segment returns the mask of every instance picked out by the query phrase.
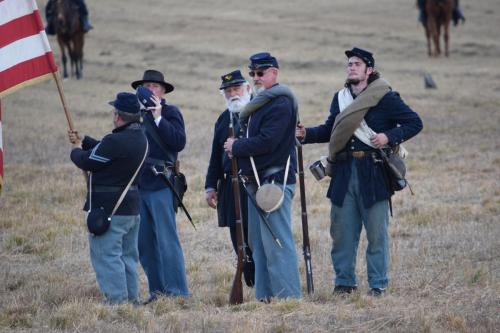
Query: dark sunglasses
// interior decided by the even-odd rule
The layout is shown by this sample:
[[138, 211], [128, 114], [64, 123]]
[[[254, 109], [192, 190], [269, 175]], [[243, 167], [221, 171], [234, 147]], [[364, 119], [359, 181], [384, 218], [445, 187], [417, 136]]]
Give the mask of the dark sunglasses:
[[249, 76], [253, 78], [256, 74], [259, 77], [263, 77], [265, 75], [265, 71], [250, 71], [249, 74]]

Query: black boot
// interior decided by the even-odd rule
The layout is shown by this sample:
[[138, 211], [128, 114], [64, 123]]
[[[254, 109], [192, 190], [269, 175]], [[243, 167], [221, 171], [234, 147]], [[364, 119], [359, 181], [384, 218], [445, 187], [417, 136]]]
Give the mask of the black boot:
[[46, 34], [49, 35], [55, 35], [55, 33], [54, 24], [50, 21], [49, 21], [46, 26], [45, 29]]
[[455, 7], [453, 10], [452, 17], [454, 26], [457, 26], [461, 20], [462, 23], [465, 23], [465, 19], [466, 20], [461, 11], [460, 7]]
[[87, 14], [86, 16], [82, 16], [82, 28], [84, 32], [85, 33], [86, 33], [92, 29], [93, 29], [93, 26], [90, 24], [89, 19]]

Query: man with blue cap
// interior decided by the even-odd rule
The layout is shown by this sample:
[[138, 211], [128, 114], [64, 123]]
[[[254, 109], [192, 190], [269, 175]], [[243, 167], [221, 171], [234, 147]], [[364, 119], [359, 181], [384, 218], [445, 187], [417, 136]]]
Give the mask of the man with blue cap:
[[[250, 196], [248, 202], [248, 238], [255, 265], [255, 291], [257, 299], [266, 302], [274, 298], [300, 298], [301, 294], [297, 255], [292, 230], [291, 208], [296, 182], [295, 128], [297, 120], [297, 101], [288, 87], [278, 83], [279, 64], [276, 58], [268, 52], [254, 54], [250, 57], [249, 74], [252, 78], [255, 96], [240, 113], [240, 122], [244, 130], [244, 136], [238, 139], [228, 138], [224, 146], [229, 155], [237, 157], [242, 175], [248, 185]], [[273, 205], [273, 209], [268, 211], [256, 201], [254, 194], [260, 186], [273, 183], [278, 187], [281, 198]]]
[[[232, 120], [233, 132], [236, 137], [240, 137], [241, 133], [239, 123], [239, 114], [251, 99], [251, 89], [249, 84], [238, 69], [227, 74], [221, 76], [221, 81], [220, 91], [224, 99], [226, 105], [226, 109], [218, 118], [215, 125], [210, 159], [205, 182], [205, 198], [209, 207], [217, 209], [219, 227], [229, 227], [231, 240], [235, 253], [237, 253], [237, 241], [234, 193], [233, 192], [231, 178], [231, 160], [228, 155], [224, 150], [223, 146], [228, 137], [229, 131], [229, 125]], [[245, 281], [248, 286], [254, 286], [254, 265], [251, 251], [247, 246], [245, 249], [246, 258], [243, 273]], [[240, 183], [241, 220], [244, 232], [244, 245], [248, 244], [247, 219], [247, 196]]]
[[420, 117], [405, 104], [398, 93], [394, 91], [375, 69], [375, 60], [372, 53], [364, 49], [355, 47], [344, 52], [347, 58], [347, 77], [345, 88], [335, 93], [330, 109], [330, 114], [325, 123], [316, 127], [305, 128], [298, 124], [296, 135], [304, 143], [317, 143], [330, 142], [327, 173], [331, 178], [327, 196], [331, 201], [331, 226], [330, 231], [333, 242], [331, 253], [335, 274], [335, 294], [348, 295], [357, 289], [357, 281], [355, 272], [357, 251], [361, 230], [365, 228], [368, 243], [366, 254], [369, 294], [376, 297], [384, 294], [389, 282], [388, 274], [390, 249], [388, 232], [390, 200], [394, 192], [389, 184], [380, 149], [388, 152], [394, 147], [416, 135], [423, 127]]
[[[89, 191], [85, 205], [84, 210], [103, 208], [107, 216], [111, 215], [123, 192], [140, 167], [147, 152], [147, 141], [140, 124], [140, 106], [135, 94], [122, 92], [118, 94], [115, 100], [109, 103], [114, 107], [112, 116], [114, 127], [112, 132], [99, 141], [85, 135], [82, 141], [76, 131], [69, 131], [69, 138], [73, 146], [71, 153], [71, 159], [76, 166], [85, 171], [90, 172]], [[89, 235], [90, 257], [100, 289], [109, 303], [137, 302], [139, 295], [139, 286], [137, 270], [138, 256], [137, 242], [139, 227], [139, 194], [135, 177], [125, 196], [119, 205], [111, 219], [109, 229], [99, 236]]]

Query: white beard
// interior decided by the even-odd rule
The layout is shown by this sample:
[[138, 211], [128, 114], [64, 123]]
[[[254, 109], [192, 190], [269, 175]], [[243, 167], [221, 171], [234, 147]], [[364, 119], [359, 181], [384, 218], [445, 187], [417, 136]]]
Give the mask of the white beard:
[[246, 105], [250, 101], [251, 95], [246, 89], [243, 95], [244, 96], [234, 96], [230, 99], [226, 99], [226, 106], [229, 111], [238, 113], [243, 110]]
[[267, 89], [262, 85], [258, 85], [260, 86], [253, 86], [253, 90], [255, 94], [256, 95], [257, 95]]

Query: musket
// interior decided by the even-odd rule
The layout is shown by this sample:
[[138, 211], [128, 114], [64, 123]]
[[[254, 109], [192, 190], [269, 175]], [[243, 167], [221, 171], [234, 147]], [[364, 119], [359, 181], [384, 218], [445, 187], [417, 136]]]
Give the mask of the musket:
[[246, 184], [246, 180], [240, 175], [239, 175], [246, 193], [249, 199], [250, 200], [260, 216], [277, 245], [281, 248], [283, 248], [281, 243], [273, 231], [265, 213], [264, 212], [258, 205], [253, 195], [247, 187]]
[[166, 180], [167, 184], [171, 189], [175, 197], [179, 203], [179, 205], [186, 215], [189, 221], [196, 231], [196, 227], [189, 213], [183, 203], [182, 200], [179, 195], [176, 191], [166, 172], [167, 171], [166, 167], [162, 172], [157, 171], [154, 165], [152, 165], [151, 168], [152, 171], [155, 176], [161, 175]]
[[[245, 263], [245, 257], [244, 238], [243, 234], [244, 230], [242, 225], [240, 192], [238, 176], [238, 170], [236, 158], [234, 155], [231, 159], [231, 178], [234, 201], [236, 237], [237, 247], [237, 265], [232, 287], [229, 298], [229, 303], [232, 305], [243, 303], [243, 291], [242, 276]], [[230, 116], [228, 135], [228, 137], [234, 138], [233, 116], [232, 112], [229, 112]]]
[[308, 223], [306, 203], [303, 160], [302, 147], [301, 143], [296, 138], [296, 143], [298, 163], [299, 184], [300, 188], [301, 210], [302, 229], [303, 237], [303, 254], [305, 262], [305, 269], [307, 285], [307, 291], [309, 295], [314, 292], [313, 276], [312, 267], [310, 246], [308, 228]]

